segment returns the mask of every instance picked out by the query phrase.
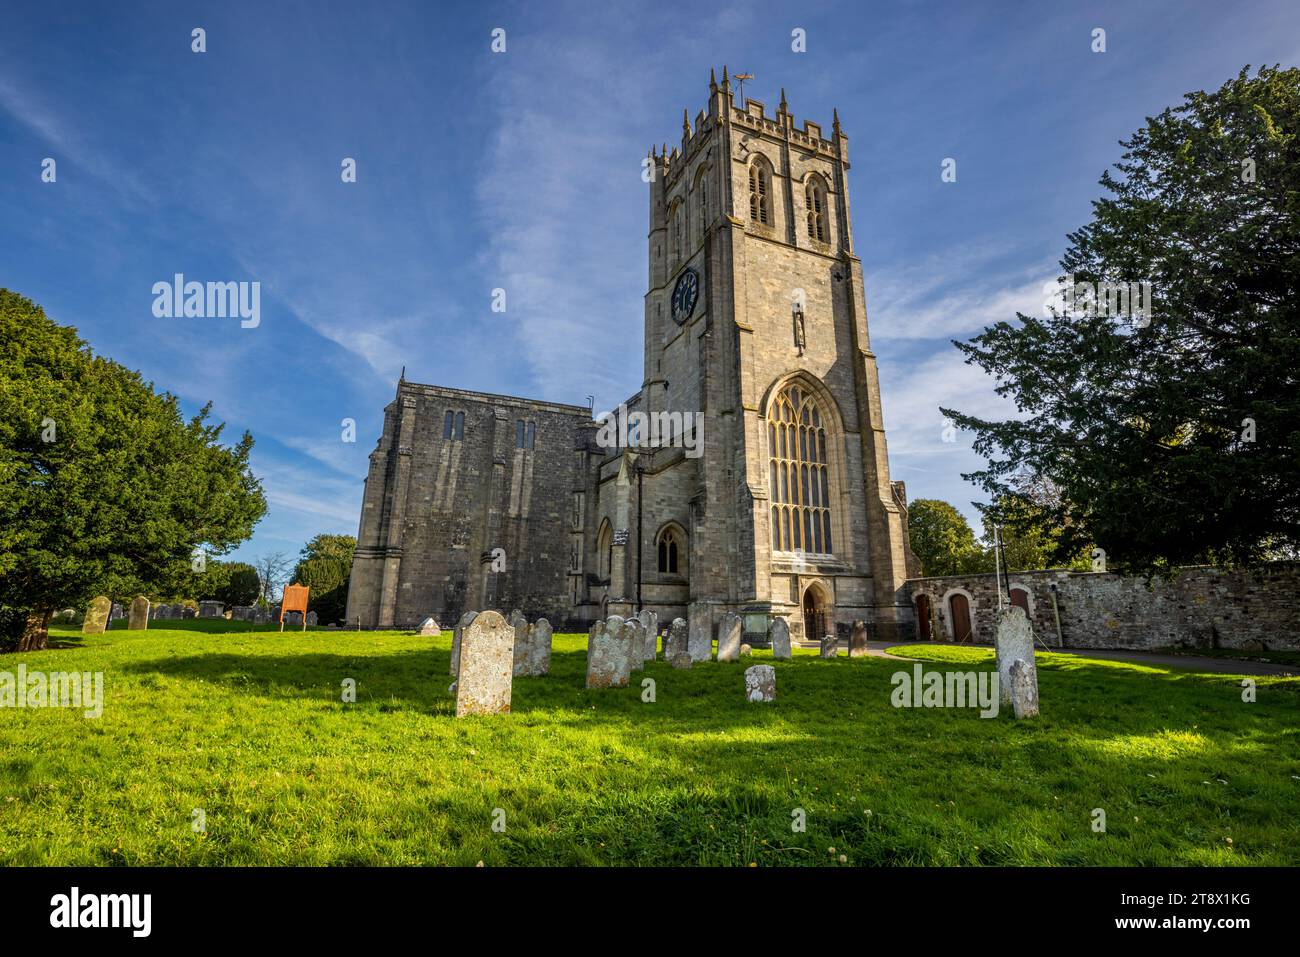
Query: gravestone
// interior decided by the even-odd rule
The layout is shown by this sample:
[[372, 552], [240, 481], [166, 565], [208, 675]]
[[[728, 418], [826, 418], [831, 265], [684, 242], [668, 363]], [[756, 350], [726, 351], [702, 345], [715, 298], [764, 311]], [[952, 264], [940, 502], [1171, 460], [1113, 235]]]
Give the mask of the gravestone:
[[673, 655], [680, 653], [688, 653], [688, 624], [686, 620], [681, 618], [675, 618], [670, 626], [664, 646], [665, 658], [670, 660]]
[[[431, 617], [426, 617], [420, 624], [418, 632], [419, 636], [435, 636], [441, 634], [441, 627], [435, 618]], [[309, 624], [314, 624], [315, 622], [310, 620], [311, 616], [309, 614]]]
[[529, 626], [526, 618], [519, 609], [514, 609], [510, 615], [509, 622], [515, 633], [513, 668], [513, 675], [517, 677], [527, 674], [528, 661]]
[[642, 624], [638, 618], [633, 617], [625, 620], [622, 631], [623, 638], [627, 643], [631, 671], [639, 671], [644, 669], [646, 636]]
[[1035, 690], [1037, 686], [1033, 636], [1031, 626], [1022, 608], [1013, 605], [1005, 607], [998, 613], [995, 642], [1000, 702], [1003, 706], [1012, 705], [1011, 692], [1010, 668], [1013, 661], [1020, 659], [1028, 666]]
[[187, 605], [182, 608], [182, 618], [187, 619], [195, 619], [197, 616], [197, 609]]
[[746, 697], [749, 702], [769, 702], [774, 700], [776, 691], [775, 682], [775, 669], [770, 665], [756, 665], [746, 669], [745, 673]]
[[727, 613], [719, 624], [718, 637], [717, 658], [718, 662], [727, 661], [735, 661], [739, 658], [743, 625], [740, 617], [732, 613]]
[[461, 644], [464, 631], [473, 621], [478, 612], [469, 611], [464, 613], [453, 631], [453, 641], [449, 673], [453, 676], [457, 674], [459, 666]]
[[126, 617], [126, 612], [121, 603], [113, 602], [112, 609], [109, 620], [120, 620]]
[[863, 657], [869, 654], [867, 645], [868, 631], [866, 623], [860, 619], [853, 622], [849, 646], [849, 657]]
[[1023, 659], [1017, 658], [1010, 663], [1009, 670], [1010, 695], [1014, 718], [1019, 719], [1037, 716], [1039, 712], [1038, 691], [1036, 681], [1036, 665], [1029, 664]]
[[773, 622], [770, 629], [770, 636], [773, 658], [777, 660], [791, 660], [792, 655], [789, 626], [785, 618], [778, 617]]
[[655, 660], [657, 656], [657, 636], [658, 618], [657, 613], [644, 608], [637, 617], [645, 637], [642, 652], [643, 661]]
[[671, 666], [676, 669], [685, 670], [689, 670], [693, 664], [693, 660], [691, 656], [688, 652], [683, 651], [672, 654], [668, 659]]
[[747, 643], [742, 643], [740, 647], [740, 656], [747, 657], [752, 655], [752, 647]]
[[821, 639], [820, 650], [820, 657], [824, 659], [832, 659], [837, 656], [838, 648], [838, 638], [834, 636], [826, 636]]
[[629, 646], [622, 635], [624, 620], [619, 616], [610, 616], [607, 620], [595, 622], [590, 629], [587, 654], [586, 688], [627, 687], [630, 676]]
[[218, 618], [223, 617], [225, 608], [224, 603], [217, 601], [206, 601], [200, 601], [198, 615], [201, 618]]
[[138, 596], [131, 602], [128, 625], [128, 629], [147, 629], [148, 625], [150, 606], [150, 602], [145, 596]]
[[316, 611], [310, 611], [307, 615], [306, 623], [309, 627], [318, 625], [318, 616]]
[[706, 608], [701, 608], [695, 613], [690, 615], [689, 623], [688, 652], [694, 662], [709, 661], [713, 655], [713, 645], [710, 619]]
[[83, 621], [82, 634], [102, 634], [105, 630], [109, 615], [112, 609], [112, 604], [106, 596], [98, 596], [91, 602]]
[[475, 617], [462, 635], [461, 652], [456, 684], [456, 716], [502, 714], [510, 712], [515, 631], [497, 612], [487, 611]]
[[544, 676], [549, 674], [552, 649], [552, 628], [547, 618], [541, 618], [530, 627], [528, 663], [528, 673], [532, 676]]

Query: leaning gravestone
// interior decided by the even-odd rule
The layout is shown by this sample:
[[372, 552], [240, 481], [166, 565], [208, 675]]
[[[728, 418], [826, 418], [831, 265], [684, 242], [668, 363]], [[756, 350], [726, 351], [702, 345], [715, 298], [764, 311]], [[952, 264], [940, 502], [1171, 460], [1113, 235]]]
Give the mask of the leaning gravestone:
[[789, 628], [788, 622], [783, 618], [778, 617], [773, 622], [770, 629], [771, 646], [773, 658], [777, 660], [791, 660], [792, 655]]
[[105, 596], [99, 596], [92, 601], [83, 620], [82, 634], [102, 634], [105, 630], [112, 606], [110, 600]]
[[465, 629], [471, 624], [477, 615], [477, 612], [470, 611], [463, 614], [453, 631], [453, 641], [449, 673], [453, 676], [457, 674], [459, 666], [461, 644]]
[[681, 618], [675, 618], [670, 627], [664, 645], [665, 659], [670, 660], [677, 653], [688, 653], [688, 624], [686, 620]]
[[[441, 627], [434, 617], [426, 617], [420, 624], [418, 632], [419, 636], [433, 636], [440, 635], [441, 631]], [[316, 622], [309, 621], [310, 625]]]
[[1012, 704], [1011, 691], [1010, 668], [1013, 661], [1020, 659], [1029, 667], [1033, 686], [1037, 686], [1033, 636], [1031, 627], [1024, 612], [1020, 607], [1012, 605], [1003, 608], [998, 615], [995, 641], [1000, 703], [1004, 706]]
[[1038, 692], [1036, 681], [1036, 665], [1030, 664], [1023, 659], [1017, 658], [1010, 663], [1009, 670], [1010, 695], [1014, 718], [1019, 719], [1037, 716], [1039, 712]]
[[717, 661], [736, 661], [740, 654], [743, 623], [740, 617], [732, 613], [727, 613], [719, 624], [717, 657]]
[[746, 695], [748, 702], [769, 702], [775, 699], [775, 669], [770, 665], [757, 665], [746, 669], [745, 673]]
[[501, 714], [510, 712], [511, 703], [513, 651], [515, 640], [515, 630], [496, 612], [488, 611], [477, 616], [463, 633], [459, 669], [456, 682], [456, 717], [476, 714]]
[[530, 627], [528, 642], [528, 665], [527, 674], [534, 676], [544, 676], [549, 674], [552, 649], [552, 628], [547, 618], [541, 618]]
[[619, 616], [610, 616], [607, 620], [595, 622], [590, 629], [587, 654], [586, 688], [627, 687], [630, 676], [629, 648], [622, 635], [624, 620]]
[[849, 650], [849, 658], [868, 656], [868, 631], [866, 623], [860, 619], [853, 623], [850, 637]]
[[150, 602], [145, 596], [139, 596], [131, 602], [128, 626], [129, 629], [148, 629]]
[[516, 609], [510, 614], [509, 623], [515, 632], [513, 671], [514, 676], [518, 677], [527, 674], [529, 629], [527, 620], [520, 610]]
[[710, 619], [706, 611], [702, 609], [689, 617], [689, 627], [688, 652], [694, 662], [709, 661], [713, 655], [713, 645]]
[[838, 648], [838, 638], [834, 636], [826, 636], [821, 639], [820, 650], [820, 657], [824, 659], [832, 659], [837, 656]]

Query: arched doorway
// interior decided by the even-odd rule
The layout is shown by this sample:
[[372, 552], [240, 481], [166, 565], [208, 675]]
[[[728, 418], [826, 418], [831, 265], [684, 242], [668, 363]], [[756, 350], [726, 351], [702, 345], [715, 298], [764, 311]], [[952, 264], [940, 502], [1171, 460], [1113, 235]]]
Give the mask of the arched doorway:
[[928, 640], [932, 639], [931, 622], [931, 609], [929, 595], [917, 595], [916, 602], [917, 628], [918, 628], [917, 636], [919, 640]]
[[806, 589], [803, 599], [804, 639], [815, 641], [834, 633], [832, 629], [829, 602], [823, 589], [815, 582]]
[[969, 601], [965, 594], [955, 593], [949, 599], [950, 620], [952, 625], [953, 635], [953, 640], [957, 642], [970, 641], [972, 634]]

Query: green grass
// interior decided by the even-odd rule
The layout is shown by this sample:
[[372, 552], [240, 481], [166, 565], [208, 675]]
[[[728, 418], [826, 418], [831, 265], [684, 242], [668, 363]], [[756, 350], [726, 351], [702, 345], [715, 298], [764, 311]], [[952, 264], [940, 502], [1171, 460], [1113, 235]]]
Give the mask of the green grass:
[[[1043, 716], [1035, 720], [979, 719], [975, 710], [893, 709], [890, 676], [912, 664], [876, 658], [821, 660], [811, 651], [777, 665], [778, 699], [767, 706], [744, 701], [742, 665], [709, 662], [682, 672], [651, 662], [627, 690], [584, 690], [585, 636], [557, 635], [551, 676], [516, 680], [512, 715], [456, 720], [447, 690], [450, 634], [431, 639], [398, 632], [213, 632], [222, 624], [185, 621], [143, 632], [116, 631], [83, 639], [71, 629], [57, 630], [58, 650], [0, 657], [0, 669], [103, 671], [105, 711], [99, 720], [61, 709], [0, 709], [0, 864], [613, 864], [836, 865], [846, 864], [1287, 865], [1299, 863], [1300, 773], [1296, 724], [1300, 679], [1258, 678], [1258, 702], [1242, 703], [1240, 679], [1049, 654], [1038, 657]], [[895, 650], [960, 670], [992, 668], [988, 649], [918, 646]], [[1107, 833], [1093, 833], [1090, 814], [1098, 806], [1107, 814]], [[357, 703], [339, 700], [344, 678], [357, 680]], [[656, 680], [657, 702], [642, 702], [643, 677]], [[190, 829], [195, 807], [206, 812], [206, 834]], [[806, 832], [790, 828], [795, 808], [806, 811]], [[505, 811], [505, 831], [491, 829], [496, 808]]]

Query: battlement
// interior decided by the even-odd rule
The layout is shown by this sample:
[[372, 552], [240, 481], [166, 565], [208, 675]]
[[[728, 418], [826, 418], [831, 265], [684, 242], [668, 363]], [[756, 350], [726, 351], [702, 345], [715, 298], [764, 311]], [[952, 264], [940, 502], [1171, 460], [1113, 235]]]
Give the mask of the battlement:
[[805, 119], [801, 129], [796, 126], [796, 119], [789, 110], [783, 88], [780, 104], [774, 117], [767, 117], [764, 102], [746, 97], [740, 105], [736, 105], [727, 69], [724, 65], [721, 84], [717, 82], [715, 73], [711, 70], [709, 107], [698, 112], [692, 125], [688, 110], [684, 110], [681, 142], [670, 150], [665, 142], [661, 152], [653, 146], [649, 154], [658, 173], [667, 177], [682, 160], [691, 157], [711, 135], [716, 124], [724, 118], [733, 125], [751, 132], [789, 140], [791, 144], [828, 157], [837, 157], [837, 140], [846, 138], [839, 126], [837, 110], [833, 120], [831, 137], [827, 138], [820, 123]]

